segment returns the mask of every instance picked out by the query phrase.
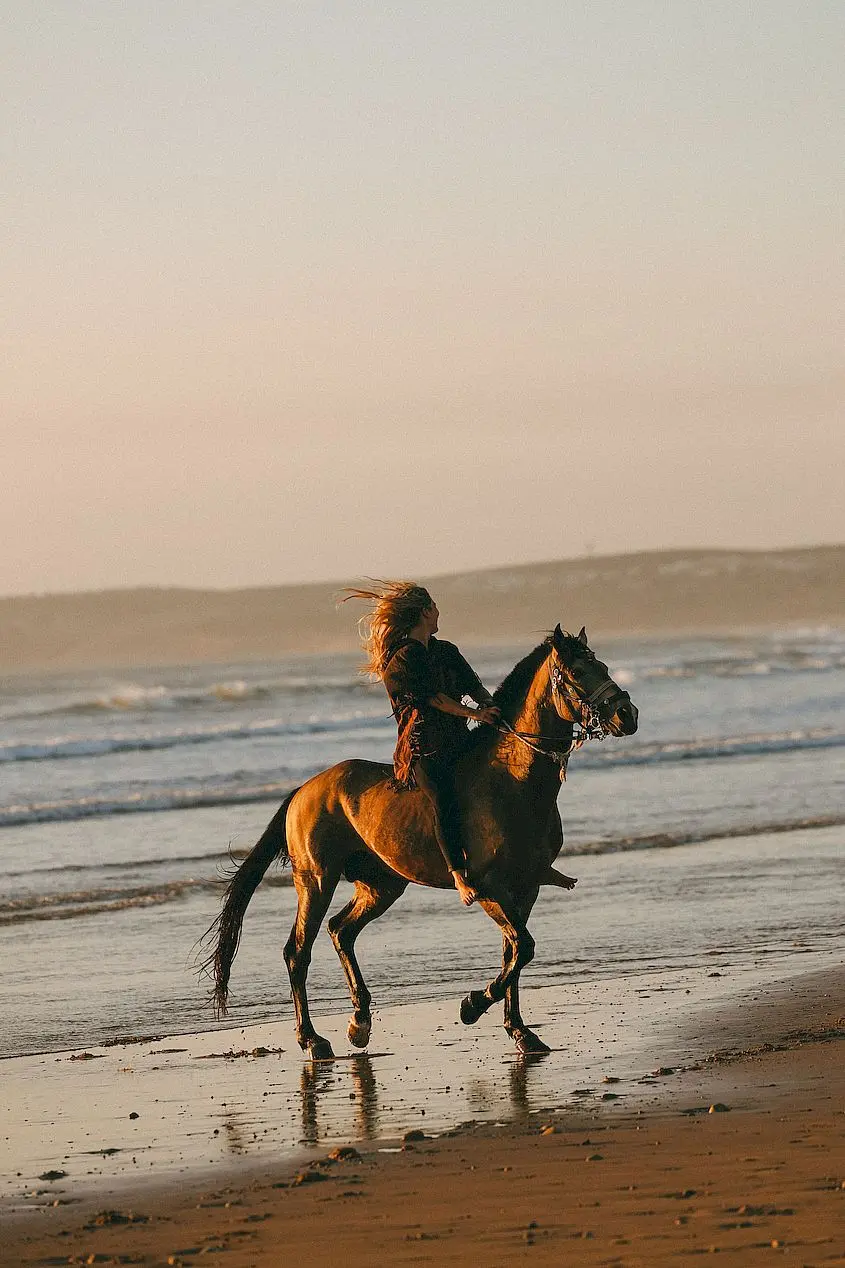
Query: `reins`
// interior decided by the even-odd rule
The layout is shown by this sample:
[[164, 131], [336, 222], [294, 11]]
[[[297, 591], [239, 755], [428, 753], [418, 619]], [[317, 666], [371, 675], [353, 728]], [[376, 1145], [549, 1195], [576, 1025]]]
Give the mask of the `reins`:
[[[546, 748], [540, 746], [545, 743], [554, 745], [558, 742], [553, 737], [538, 733], [518, 731], [503, 719], [496, 728], [501, 735], [510, 736], [538, 755], [549, 759], [559, 765], [561, 782], [565, 781], [570, 757], [589, 740], [604, 740], [605, 734], [596, 715], [590, 706], [585, 701], [581, 719], [573, 725], [573, 735], [566, 749], [556, 747]], [[576, 732], [575, 726], [581, 728]]]

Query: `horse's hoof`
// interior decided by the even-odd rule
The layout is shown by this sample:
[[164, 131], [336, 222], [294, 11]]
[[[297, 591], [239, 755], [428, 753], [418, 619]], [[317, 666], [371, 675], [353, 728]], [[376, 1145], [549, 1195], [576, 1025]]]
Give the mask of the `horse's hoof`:
[[517, 1050], [520, 1054], [527, 1055], [544, 1055], [551, 1052], [550, 1047], [543, 1042], [533, 1031], [527, 1029], [514, 1036]]
[[470, 992], [462, 1001], [460, 1007], [460, 1019], [466, 1025], [474, 1025], [486, 1011], [488, 1006], [484, 993], [480, 992]]
[[371, 1027], [371, 1022], [360, 1022], [353, 1018], [349, 1022], [347, 1034], [349, 1041], [354, 1047], [362, 1049], [367, 1047], [370, 1041]]
[[321, 1037], [318, 1037], [309, 1043], [309, 1056], [312, 1061], [326, 1061], [335, 1059], [335, 1055], [329, 1041]]

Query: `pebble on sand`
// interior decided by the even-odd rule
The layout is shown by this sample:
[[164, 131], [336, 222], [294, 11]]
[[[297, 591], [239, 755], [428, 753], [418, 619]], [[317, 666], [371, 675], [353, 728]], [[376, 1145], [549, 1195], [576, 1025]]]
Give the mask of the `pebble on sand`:
[[304, 1170], [293, 1177], [290, 1183], [291, 1187], [296, 1187], [307, 1184], [316, 1182], [325, 1181], [328, 1177], [316, 1170]]

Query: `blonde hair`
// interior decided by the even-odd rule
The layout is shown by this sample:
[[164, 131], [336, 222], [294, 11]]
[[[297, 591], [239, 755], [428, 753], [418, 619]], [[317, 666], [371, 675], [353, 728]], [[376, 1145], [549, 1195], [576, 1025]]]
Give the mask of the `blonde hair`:
[[371, 603], [371, 610], [359, 619], [358, 626], [367, 657], [361, 671], [380, 679], [396, 646], [419, 622], [423, 613], [433, 606], [432, 597], [426, 589], [417, 583], [409, 581], [373, 581], [373, 589], [346, 588], [343, 592], [342, 603], [355, 598]]

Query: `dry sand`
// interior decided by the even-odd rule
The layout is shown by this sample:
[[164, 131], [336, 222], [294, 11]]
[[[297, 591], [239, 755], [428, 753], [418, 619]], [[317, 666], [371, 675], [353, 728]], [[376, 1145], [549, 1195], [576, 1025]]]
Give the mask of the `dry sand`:
[[[740, 1265], [769, 1264], [778, 1256], [797, 1266], [845, 1264], [844, 973], [840, 966], [778, 983], [747, 980], [730, 1001], [724, 981], [710, 981], [666, 1011], [659, 986], [644, 995], [643, 1046], [618, 1045], [605, 1031], [605, 1050], [587, 1071], [594, 1082], [587, 1096], [559, 1078], [568, 1058], [556, 1052], [534, 1065], [508, 1058], [500, 1030], [492, 1028], [473, 1056], [494, 1084], [506, 1075], [511, 1100], [500, 1105], [501, 1118], [433, 1133], [442, 1118], [442, 1068], [430, 1079], [431, 1041], [419, 1034], [396, 1031], [396, 1017], [382, 1019], [389, 1047], [403, 1037], [409, 1099], [426, 1138], [407, 1141], [389, 1133], [402, 1119], [386, 1118], [387, 1135], [378, 1135], [379, 1060], [375, 1056], [364, 1067], [375, 1073], [369, 1090], [359, 1077], [353, 1116], [341, 1129], [356, 1146], [352, 1155], [333, 1160], [320, 1115], [341, 1105], [351, 1062], [314, 1067], [289, 1054], [274, 1068], [299, 1069], [304, 1152], [277, 1160], [266, 1149], [249, 1159], [249, 1138], [277, 1123], [281, 1107], [261, 1058], [226, 1063], [230, 1079], [263, 1070], [264, 1092], [238, 1126], [242, 1142], [210, 1171], [191, 1166], [151, 1183], [102, 1172], [87, 1184], [61, 1178], [28, 1188], [25, 1175], [10, 1186], [3, 1201], [2, 1265], [102, 1263], [264, 1265], [283, 1263], [508, 1265], [512, 1263], [641, 1266], [695, 1263], [703, 1253]], [[28, 1077], [33, 1114], [44, 1088], [19, 1061], [7, 1063], [13, 1096]], [[446, 1058], [456, 1083], [472, 1074], [463, 1044], [449, 1037]], [[101, 1063], [71, 1063], [66, 1056], [49, 1058], [68, 1092], [78, 1072]], [[699, 1054], [683, 1068], [666, 1065], [650, 1073], [641, 1062], [684, 1052]], [[88, 1103], [92, 1154], [105, 1141], [94, 1095]], [[52, 1088], [51, 1115], [73, 1114], [73, 1097], [58, 1101]], [[620, 1083], [595, 1081], [599, 1068], [620, 1070]], [[202, 1093], [196, 1089], [197, 1129], [203, 1135]], [[424, 1008], [415, 1020], [430, 1025], [437, 1017]], [[547, 993], [528, 991], [533, 1011]], [[124, 1047], [117, 1060], [140, 1064]]]
[[[585, 623], [592, 638], [769, 628], [845, 622], [845, 545], [777, 551], [666, 551], [522, 565], [424, 579], [440, 602], [444, 635], [465, 644], [497, 642], [530, 646], [558, 621], [575, 630]], [[266, 660], [289, 654], [356, 651], [355, 604], [337, 609], [339, 583], [223, 591], [157, 589], [0, 598], [0, 673]]]

